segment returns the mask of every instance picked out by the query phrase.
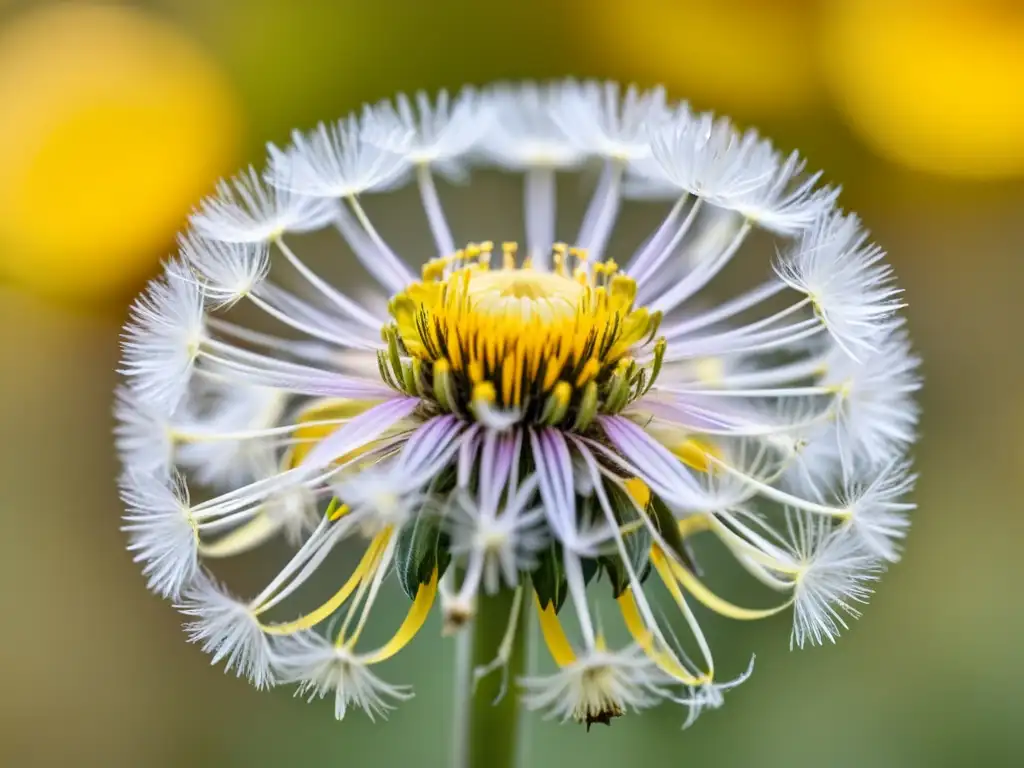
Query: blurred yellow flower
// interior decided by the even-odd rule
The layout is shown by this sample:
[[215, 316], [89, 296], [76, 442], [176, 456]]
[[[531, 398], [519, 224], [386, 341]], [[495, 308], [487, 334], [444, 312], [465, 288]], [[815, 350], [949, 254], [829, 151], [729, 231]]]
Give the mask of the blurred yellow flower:
[[855, 129], [876, 151], [893, 160], [925, 171], [980, 178], [1009, 176], [1024, 173], [1024, 9], [1017, 3], [995, 0], [938, 0], [926, 4], [909, 0], [839, 0], [823, 4], [823, 60], [825, 79], [837, 103]]
[[62, 3], [22, 17], [0, 32], [0, 225], [0, 277], [50, 295], [93, 300], [118, 293], [140, 280], [171, 247], [174, 235], [192, 205], [232, 161], [238, 145], [240, 122], [234, 94], [214, 63], [180, 31], [143, 12], [125, 7]]
[[720, 0], [716, 2], [690, 0], [574, 0], [572, 10], [587, 30], [579, 39], [579, 56], [588, 66], [621, 79], [634, 79], [646, 83], [660, 82], [702, 106], [744, 115], [785, 115], [815, 99], [818, 81], [814, 60], [814, 18], [808, 11], [814, 5], [806, 0]]

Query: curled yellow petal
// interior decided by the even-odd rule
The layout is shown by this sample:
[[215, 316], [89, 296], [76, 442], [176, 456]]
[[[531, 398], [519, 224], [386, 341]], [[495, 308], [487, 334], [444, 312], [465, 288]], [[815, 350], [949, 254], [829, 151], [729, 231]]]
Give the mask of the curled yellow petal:
[[738, 620], [757, 620], [769, 617], [786, 609], [792, 605], [792, 599], [788, 600], [776, 607], [765, 609], [751, 609], [735, 605], [717, 596], [684, 565], [670, 558], [665, 558], [670, 570], [683, 588], [709, 609], [721, 615]]
[[691, 536], [711, 529], [713, 522], [710, 515], [704, 514], [694, 514], [679, 520], [678, 526], [681, 537], [685, 539]]
[[280, 528], [280, 523], [264, 512], [252, 520], [222, 536], [212, 543], [200, 543], [199, 552], [203, 557], [216, 558], [222, 558], [231, 557], [250, 550], [266, 541], [277, 533]]
[[686, 612], [690, 609], [686, 605], [685, 597], [681, 591], [677, 581], [668, 565], [668, 559], [660, 547], [655, 545], [651, 547], [651, 561], [665, 586], [678, 606]]
[[653, 633], [646, 627], [640, 614], [630, 586], [616, 599], [627, 628], [634, 640], [651, 660], [664, 672], [679, 681], [687, 685], [696, 686], [702, 684], [706, 681], [705, 677], [694, 675], [684, 668], [673, 655], [664, 650], [655, 648]]
[[710, 527], [724, 544], [731, 550], [757, 565], [792, 577], [800, 574], [803, 570], [798, 565], [773, 557], [754, 546], [734, 532], [728, 527], [712, 516], [708, 516], [708, 522]]
[[[286, 453], [287, 469], [298, 466], [314, 446], [338, 429], [338, 424], [325, 424], [320, 422], [354, 418], [380, 402], [371, 400], [353, 400], [338, 398], [326, 398], [317, 401], [302, 410], [298, 415], [296, 421], [299, 427], [295, 430], [294, 438], [297, 442]], [[351, 459], [366, 451], [374, 443], [370, 443], [351, 453], [338, 459], [339, 464]]]
[[438, 583], [438, 571], [435, 567], [430, 582], [419, 585], [416, 596], [402, 624], [394, 635], [386, 644], [370, 654], [361, 657], [362, 662], [368, 665], [380, 663], [390, 658], [402, 650], [418, 633], [424, 624], [435, 599]]
[[550, 602], [546, 607], [541, 606], [539, 597], [535, 594], [535, 602], [544, 641], [555, 663], [560, 667], [568, 666], [576, 660], [576, 656], [555, 612], [554, 602]]
[[314, 626], [328, 617], [346, 602], [362, 580], [372, 574], [378, 565], [381, 554], [391, 534], [391, 529], [389, 528], [376, 535], [368, 547], [356, 569], [342, 587], [328, 600], [310, 613], [290, 622], [263, 626], [263, 631], [270, 635], [288, 635]]

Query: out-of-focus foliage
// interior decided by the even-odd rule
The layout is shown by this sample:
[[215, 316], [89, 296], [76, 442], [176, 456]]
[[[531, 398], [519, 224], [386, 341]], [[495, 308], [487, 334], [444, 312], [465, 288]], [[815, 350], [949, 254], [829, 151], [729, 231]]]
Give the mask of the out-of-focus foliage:
[[261, 151], [265, 140], [284, 140], [293, 128], [309, 129], [317, 121], [335, 119], [361, 103], [389, 97], [393, 92], [457, 88], [465, 83], [482, 84], [501, 78], [548, 77], [586, 74], [576, 53], [580, 20], [571, 12], [568, 0], [521, 0], [500, 5], [469, 0], [422, 2], [418, 0], [385, 0], [379, 3], [350, 0], [163, 0], [162, 4], [195, 29], [222, 60], [246, 98], [254, 151]]

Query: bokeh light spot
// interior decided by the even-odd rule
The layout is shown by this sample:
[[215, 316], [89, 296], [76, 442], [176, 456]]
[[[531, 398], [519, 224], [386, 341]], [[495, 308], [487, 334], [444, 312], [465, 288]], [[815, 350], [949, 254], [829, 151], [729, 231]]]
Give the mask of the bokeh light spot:
[[591, 68], [600, 67], [603, 74], [650, 83], [662, 82], [702, 108], [742, 115], [781, 116], [814, 102], [818, 91], [818, 74], [814, 65], [813, 32], [814, 27], [813, 4], [804, 0], [784, 0], [768, 3], [757, 0], [726, 0], [708, 3], [691, 0], [632, 0], [628, 2], [578, 0], [573, 4], [580, 23], [588, 27], [579, 54]]
[[240, 130], [238, 108], [232, 90], [213, 61], [181, 32], [157, 18], [126, 7], [63, 4], [25, 15], [0, 33], [0, 100], [4, 105], [0, 137], [0, 276], [15, 283], [46, 294], [76, 299], [98, 300], [131, 288], [165, 255], [191, 206], [234, 161]]
[[979, 178], [1007, 177], [1024, 173], [1024, 9], [1016, 2], [945, 0], [926, 4], [901, 0], [843, 0], [824, 4], [823, 61], [826, 80], [836, 102], [860, 136], [879, 153], [899, 163], [928, 172]]

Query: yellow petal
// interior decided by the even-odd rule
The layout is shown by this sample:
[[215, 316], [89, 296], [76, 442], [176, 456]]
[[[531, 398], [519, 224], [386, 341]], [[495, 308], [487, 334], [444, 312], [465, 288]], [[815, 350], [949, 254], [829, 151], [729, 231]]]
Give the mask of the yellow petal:
[[[297, 441], [286, 454], [286, 464], [288, 468], [298, 466], [316, 445], [339, 428], [340, 424], [309, 424], [313, 422], [354, 418], [380, 402], [372, 400], [353, 400], [337, 398], [317, 400], [299, 413], [296, 420], [299, 427], [294, 433], [294, 437]], [[337, 459], [338, 463], [346, 462], [368, 451], [375, 443], [370, 443]]]
[[650, 489], [644, 481], [637, 477], [633, 477], [624, 481], [624, 485], [627, 492], [636, 504], [642, 509], [646, 509], [650, 502], [651, 498], [651, 493]]
[[638, 609], [630, 586], [617, 597], [617, 603], [627, 628], [634, 640], [651, 660], [655, 662], [662, 671], [679, 681], [687, 685], [700, 685], [705, 679], [701, 676], [695, 676], [683, 667], [673, 655], [665, 651], [655, 648], [653, 634], [645, 625]]
[[710, 515], [704, 514], [693, 514], [679, 520], [678, 525], [680, 534], [683, 539], [711, 529], [713, 522]]
[[718, 446], [709, 438], [696, 436], [690, 431], [677, 427], [671, 427], [663, 425], [655, 425], [648, 429], [649, 434], [663, 445], [686, 465], [697, 471], [707, 473], [713, 468], [709, 457], [721, 459], [722, 453]]
[[386, 644], [370, 654], [360, 657], [364, 664], [370, 665], [382, 662], [390, 658], [402, 650], [416, 635], [420, 630], [425, 622], [434, 601], [437, 592], [438, 578], [438, 572], [435, 567], [430, 582], [419, 585], [416, 596], [402, 624], [392, 638]]
[[355, 570], [342, 587], [327, 601], [313, 611], [291, 622], [263, 626], [263, 631], [270, 635], [289, 635], [304, 629], [309, 629], [327, 618], [346, 602], [362, 580], [372, 574], [379, 563], [380, 556], [391, 534], [390, 527], [374, 537]]
[[218, 558], [231, 557], [252, 549], [266, 541], [276, 534], [280, 528], [280, 521], [273, 519], [269, 514], [263, 513], [247, 523], [226, 534], [210, 544], [200, 543], [199, 552], [203, 557]]
[[700, 472], [707, 473], [712, 468], [708, 456], [721, 459], [721, 451], [709, 441], [703, 439], [691, 437], [669, 447], [670, 451], [680, 459], [686, 465]]
[[793, 604], [791, 599], [776, 607], [765, 609], [753, 609], [737, 606], [717, 596], [690, 571], [682, 564], [670, 558], [666, 558], [670, 570], [678, 580], [682, 587], [708, 608], [721, 615], [738, 620], [757, 620], [769, 617], [789, 608]]
[[576, 660], [576, 656], [555, 612], [554, 602], [550, 602], [545, 608], [541, 606], [539, 597], [535, 594], [535, 601], [541, 629], [545, 643], [555, 663], [560, 667], [568, 666]]
[[685, 612], [689, 611], [685, 598], [679, 587], [677, 580], [668, 565], [667, 559], [659, 546], [655, 545], [651, 547], [651, 560], [663, 583], [669, 591], [673, 599], [680, 608]]

